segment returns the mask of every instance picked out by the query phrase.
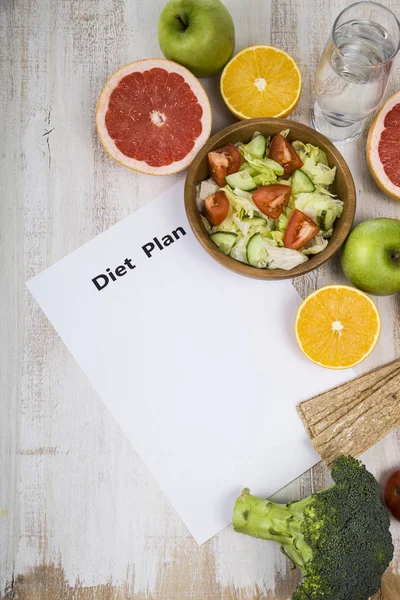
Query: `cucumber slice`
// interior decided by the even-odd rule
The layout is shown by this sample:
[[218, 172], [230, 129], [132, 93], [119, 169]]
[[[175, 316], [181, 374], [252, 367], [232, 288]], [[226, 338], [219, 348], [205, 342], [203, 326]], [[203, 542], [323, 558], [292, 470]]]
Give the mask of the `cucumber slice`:
[[263, 158], [265, 154], [266, 145], [266, 141], [265, 137], [261, 134], [259, 134], [252, 139], [249, 143], [244, 146], [246, 152], [247, 152], [256, 158]]
[[210, 235], [211, 239], [221, 251], [228, 255], [231, 251], [237, 240], [238, 235], [236, 233], [226, 232], [216, 232]]
[[323, 231], [327, 229], [326, 224], [327, 210], [322, 210], [320, 214], [320, 215], [317, 216], [317, 223], [321, 230], [323, 230]]
[[247, 170], [251, 177], [253, 177], [257, 175], [258, 173], [258, 171], [250, 165], [247, 161], [243, 161], [240, 167], [239, 171]]
[[247, 217], [243, 217], [242, 221], [248, 225], [257, 227], [258, 226], [264, 226], [268, 224], [268, 222], [266, 219], [259, 217], [252, 217], [254, 218]]
[[244, 191], [249, 191], [253, 190], [257, 188], [257, 186], [250, 174], [247, 170], [243, 170], [232, 174], [225, 177], [226, 182], [230, 187], [234, 188], [238, 188]]
[[310, 193], [314, 191], [315, 187], [313, 183], [306, 173], [299, 169], [297, 169], [292, 173], [291, 180], [292, 192], [295, 196], [301, 193]]
[[261, 268], [265, 268], [267, 264], [268, 253], [266, 249], [263, 244], [261, 236], [259, 233], [255, 233], [249, 240], [247, 244], [246, 254], [248, 263], [254, 267]]

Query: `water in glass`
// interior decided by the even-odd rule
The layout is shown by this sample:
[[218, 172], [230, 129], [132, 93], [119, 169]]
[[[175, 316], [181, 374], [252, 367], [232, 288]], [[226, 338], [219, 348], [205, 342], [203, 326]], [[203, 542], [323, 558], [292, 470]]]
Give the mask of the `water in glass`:
[[335, 32], [335, 43], [331, 40], [326, 49], [317, 71], [315, 79], [315, 87], [318, 104], [328, 121], [337, 126], [348, 126], [367, 117], [379, 104], [385, 92], [391, 65], [390, 60], [396, 50], [395, 43], [387, 30], [376, 22], [361, 20], [351, 20], [340, 25]]

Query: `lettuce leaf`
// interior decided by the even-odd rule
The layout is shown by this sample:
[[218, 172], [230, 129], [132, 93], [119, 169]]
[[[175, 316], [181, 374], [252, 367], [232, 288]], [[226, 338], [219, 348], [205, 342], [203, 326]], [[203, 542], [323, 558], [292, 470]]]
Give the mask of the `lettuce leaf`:
[[280, 136], [281, 134], [284, 138], [288, 138], [287, 137], [290, 132], [290, 129], [285, 129], [280, 132]]
[[328, 162], [326, 153], [318, 147], [311, 144], [305, 144], [300, 141], [294, 141], [292, 145], [304, 163], [305, 158], [310, 157], [315, 164], [322, 163], [328, 166]]
[[306, 255], [299, 251], [281, 247], [277, 247], [271, 244], [269, 240], [265, 240], [264, 243], [271, 261], [267, 267], [271, 269], [280, 268], [285, 270], [289, 270], [307, 261], [308, 259]]
[[283, 167], [276, 162], [271, 159], [267, 158], [256, 158], [249, 153], [245, 149], [244, 151], [244, 146], [240, 146], [239, 149], [246, 162], [252, 167], [260, 174], [269, 175], [271, 182], [276, 180], [277, 175], [283, 175]]
[[251, 193], [235, 188], [233, 189], [227, 185], [224, 187], [220, 189], [225, 192], [230, 202], [231, 208], [237, 218], [238, 217], [241, 221], [244, 216], [254, 217], [255, 213], [258, 214], [257, 206], [253, 203]]
[[311, 240], [310, 241], [302, 251], [303, 254], [308, 255], [313, 255], [321, 252], [321, 251], [325, 249], [328, 244], [328, 240], [319, 235], [317, 235]]
[[246, 252], [247, 248], [247, 244], [249, 237], [247, 236], [239, 236], [234, 246], [231, 251], [230, 256], [236, 260], [243, 263], [247, 264], [247, 254]]
[[256, 233], [259, 233], [263, 236], [270, 234], [271, 229], [269, 225], [269, 221], [267, 219], [259, 218], [248, 218], [240, 219], [234, 215], [233, 220], [237, 227], [240, 232], [246, 237], [250, 237]]
[[310, 178], [313, 182], [315, 184], [329, 185], [333, 183], [335, 177], [336, 171], [336, 166], [331, 168], [326, 165], [322, 163], [316, 164], [309, 156], [302, 162], [304, 163], [302, 169]]
[[196, 187], [196, 200], [197, 206], [200, 212], [204, 212], [204, 200], [209, 196], [213, 194], [220, 189], [219, 187], [211, 177], [209, 179], [201, 181]]
[[293, 142], [293, 147], [299, 155], [303, 162], [303, 167], [301, 168], [310, 178], [314, 184], [329, 185], [334, 181], [336, 171], [336, 167], [329, 168], [326, 153], [321, 149], [310, 144], [305, 144], [299, 141]]

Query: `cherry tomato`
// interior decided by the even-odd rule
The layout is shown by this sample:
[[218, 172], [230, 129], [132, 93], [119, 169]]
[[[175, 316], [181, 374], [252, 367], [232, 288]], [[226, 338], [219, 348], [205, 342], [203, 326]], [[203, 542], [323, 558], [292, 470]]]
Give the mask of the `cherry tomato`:
[[284, 244], [286, 248], [294, 249], [296, 250], [302, 247], [314, 237], [319, 231], [319, 227], [312, 219], [300, 210], [296, 209], [288, 223], [284, 236]]
[[272, 140], [268, 157], [280, 164], [284, 169], [283, 176], [290, 176], [294, 170], [301, 168], [304, 164], [290, 143], [281, 134], [277, 134]]
[[229, 211], [230, 206], [229, 201], [224, 191], [218, 191], [213, 194], [209, 196], [205, 199], [205, 213], [206, 217], [210, 223], [214, 226], [220, 225], [226, 217]]
[[225, 176], [235, 173], [239, 170], [241, 163], [241, 156], [239, 150], [232, 144], [230, 143], [225, 146], [208, 153], [208, 158], [209, 168], [211, 176], [218, 185], [222, 187], [225, 185]]
[[395, 470], [389, 477], [385, 485], [384, 492], [384, 501], [387, 507], [392, 514], [396, 519], [400, 520], [400, 470]]
[[273, 219], [277, 219], [283, 211], [283, 210], [288, 203], [291, 193], [291, 187], [287, 185], [273, 184], [271, 185], [259, 187], [252, 195], [253, 202], [262, 213]]

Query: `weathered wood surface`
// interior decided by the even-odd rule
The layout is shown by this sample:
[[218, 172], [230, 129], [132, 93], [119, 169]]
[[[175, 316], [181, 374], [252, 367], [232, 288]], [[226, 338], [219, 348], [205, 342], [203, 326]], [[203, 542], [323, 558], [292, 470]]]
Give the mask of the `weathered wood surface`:
[[[1, 305], [3, 318], [1, 331], [0, 462], [0, 598], [32, 600], [91, 599], [217, 600], [253, 600], [261, 598], [287, 600], [298, 576], [275, 545], [235, 535], [229, 528], [199, 549], [23, 285], [25, 281], [127, 215], [182, 177], [152, 178], [125, 170], [107, 156], [97, 139], [94, 123], [95, 102], [106, 78], [119, 66], [142, 57], [159, 56], [155, 22], [164, 0], [0, 0], [1, 138]], [[312, 76], [335, 15], [348, 3], [344, 0], [226, 0], [236, 23], [237, 49], [256, 43], [270, 43], [286, 49], [298, 60], [304, 79], [303, 94], [293, 117], [307, 123], [312, 91]], [[365, 138], [342, 150], [354, 174], [358, 196], [357, 220], [383, 215], [400, 218], [400, 205], [384, 196], [371, 180], [364, 157]], [[377, 348], [358, 373], [400, 356], [400, 295], [377, 299], [383, 320], [383, 333]], [[400, 434], [397, 430], [366, 454], [367, 465], [381, 480], [400, 460]], [[327, 470], [320, 464], [283, 490], [278, 497], [291, 499], [327, 485]], [[328, 282], [343, 281], [337, 258], [295, 283], [302, 296]], [[393, 524], [398, 552], [382, 588], [381, 599], [394, 600], [400, 598], [400, 526]], [[218, 95], [218, 77], [205, 82], [213, 104], [214, 132], [234, 120]], [[399, 58], [389, 91], [400, 89], [400, 62]], [[398, 10], [398, 0], [385, 0], [384, 4]]]

